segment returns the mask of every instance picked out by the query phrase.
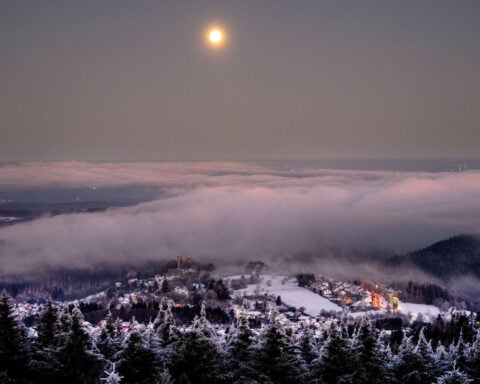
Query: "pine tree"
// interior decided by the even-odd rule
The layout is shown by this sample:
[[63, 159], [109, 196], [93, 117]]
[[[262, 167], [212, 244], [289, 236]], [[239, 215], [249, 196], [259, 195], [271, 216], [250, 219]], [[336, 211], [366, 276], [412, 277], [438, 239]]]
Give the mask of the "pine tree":
[[154, 352], [148, 347], [145, 344], [140, 333], [135, 331], [130, 334], [126, 348], [121, 352], [118, 371], [123, 377], [122, 384], [150, 384], [153, 378], [157, 377], [156, 361]]
[[443, 373], [450, 369], [452, 366], [452, 361], [449, 354], [447, 350], [441, 342], [439, 342], [437, 346], [436, 350], [434, 354], [434, 364], [437, 369], [438, 372]]
[[245, 316], [241, 315], [238, 318], [234, 327], [229, 333], [226, 345], [226, 357], [228, 361], [228, 369], [233, 381], [237, 382], [241, 380], [253, 380], [256, 376], [256, 372], [252, 365], [254, 334], [250, 328], [248, 320]]
[[272, 311], [270, 322], [260, 335], [256, 353], [255, 360], [257, 371], [263, 373], [270, 381], [280, 384], [285, 384], [294, 382], [298, 382], [299, 378], [304, 377], [305, 372], [302, 372], [300, 362], [295, 351], [295, 347], [285, 332], [284, 328], [278, 323], [277, 318], [278, 314], [274, 311]]
[[97, 347], [106, 359], [112, 360], [117, 353], [120, 352], [122, 345], [123, 333], [121, 327], [117, 328], [112, 316], [111, 312], [108, 313], [105, 319], [105, 323], [96, 342]]
[[4, 291], [0, 299], [0, 372], [4, 377], [4, 382], [8, 382], [9, 379], [20, 383], [27, 375], [27, 349], [26, 340], [14, 314], [13, 307], [11, 306], [9, 298]]
[[304, 329], [300, 339], [297, 346], [297, 349], [299, 356], [300, 363], [305, 376], [304, 375], [303, 382], [312, 382], [311, 371], [311, 363], [315, 360], [319, 358], [319, 351], [312, 333], [308, 326], [304, 325]]
[[71, 330], [72, 318], [69, 307], [68, 305], [64, 304], [62, 308], [59, 311], [57, 324], [56, 328], [57, 328], [57, 338], [56, 342], [58, 346], [63, 346], [66, 344]]
[[401, 344], [397, 355], [395, 359], [394, 370], [398, 381], [403, 383], [412, 384], [417, 383], [421, 383], [422, 378], [420, 372], [423, 368], [420, 360], [418, 356], [414, 352], [414, 348], [411, 335], [410, 337], [404, 337]]
[[386, 380], [387, 376], [385, 368], [385, 363], [382, 358], [376, 336], [369, 323], [365, 321], [361, 326], [356, 337], [356, 341], [353, 347], [353, 361], [355, 366], [352, 378], [352, 382], [356, 384], [383, 384]]
[[436, 373], [436, 368], [434, 362], [434, 356], [432, 347], [430, 342], [428, 342], [425, 336], [425, 327], [422, 327], [419, 334], [418, 339], [417, 345], [414, 351], [419, 358], [423, 366], [423, 370], [422, 375], [425, 380], [430, 381], [435, 377]]
[[123, 376], [119, 375], [119, 374], [116, 370], [115, 364], [113, 362], [111, 371], [105, 371], [106, 377], [101, 379], [106, 384], [120, 384], [123, 378]]
[[319, 357], [319, 351], [316, 344], [312, 331], [306, 325], [299, 342], [298, 347], [300, 354], [301, 359], [309, 366], [313, 361]]
[[470, 348], [470, 346], [466, 343], [465, 343], [463, 335], [463, 330], [460, 330], [459, 336], [457, 342], [454, 347], [453, 352], [454, 350], [454, 355], [452, 359], [455, 363], [456, 367], [461, 370], [465, 370], [467, 368], [467, 364], [468, 352]]
[[207, 318], [206, 313], [206, 306], [205, 302], [202, 302], [200, 312], [200, 316], [198, 316], [194, 319], [193, 323], [193, 327], [194, 331], [202, 333], [205, 337], [210, 338], [212, 337], [214, 333], [212, 329], [211, 325]]
[[468, 365], [468, 372], [473, 379], [475, 384], [480, 384], [480, 328], [479, 328], [473, 341], [468, 354], [467, 367]]
[[450, 371], [445, 372], [436, 382], [436, 384], [468, 384], [472, 382], [473, 380], [469, 378], [469, 376], [458, 369], [454, 367], [454, 369]]
[[185, 332], [172, 346], [173, 354], [171, 358], [171, 373], [180, 381], [191, 382], [196, 384], [219, 383], [225, 382], [225, 363], [216, 340], [216, 335], [206, 317], [205, 305], [203, 304], [201, 309], [200, 316], [195, 318], [191, 331]]
[[57, 351], [59, 340], [59, 335], [57, 309], [49, 299], [41, 317], [37, 329], [37, 337], [34, 345], [33, 356], [30, 364], [36, 383], [50, 383], [56, 380], [60, 367]]
[[312, 373], [312, 377], [321, 383], [330, 384], [345, 383], [350, 381], [352, 373], [353, 373], [351, 361], [351, 355], [347, 339], [343, 338], [336, 324], [332, 323], [332, 324], [327, 334], [327, 338], [323, 346], [320, 351], [320, 357], [314, 360], [311, 365]]
[[162, 282], [161, 289], [162, 292], [165, 293], [169, 292], [170, 289], [169, 288], [168, 280], [166, 278], [166, 276], [165, 276]]
[[175, 344], [171, 361], [171, 371], [178, 379], [183, 373], [186, 379], [196, 384], [219, 383], [224, 382], [224, 362], [217, 345], [211, 338], [196, 330], [192, 330], [184, 333], [181, 338]]
[[100, 356], [96, 351], [93, 346], [92, 340], [83, 327], [83, 317], [81, 313], [78, 309], [74, 309], [73, 313], [71, 317], [70, 330], [66, 338], [65, 344], [60, 348], [58, 357], [61, 367], [60, 377], [62, 382], [73, 384], [88, 384], [98, 379], [103, 363]]
[[112, 339], [116, 337], [116, 330], [115, 323], [113, 319], [112, 313], [109, 310], [105, 319], [105, 326], [104, 328], [108, 336]]
[[399, 348], [399, 352], [395, 360], [395, 375], [399, 381], [405, 384], [431, 384], [434, 378], [434, 362], [433, 355], [431, 355], [431, 348], [429, 344], [426, 340], [422, 329], [419, 335], [419, 339], [417, 345], [413, 347], [412, 337], [404, 338], [400, 347]]
[[53, 305], [51, 300], [48, 300], [46, 307], [40, 318], [39, 324], [37, 327], [37, 337], [36, 341], [42, 348], [48, 347], [52, 347], [56, 344], [57, 328], [57, 321], [58, 321], [56, 308]]
[[160, 303], [158, 315], [153, 323], [153, 328], [157, 333], [159, 337], [161, 346], [165, 347], [172, 343], [178, 339], [179, 333], [178, 329], [176, 326], [175, 318], [172, 312], [172, 308], [174, 304], [172, 300], [168, 301], [162, 299], [162, 302]]

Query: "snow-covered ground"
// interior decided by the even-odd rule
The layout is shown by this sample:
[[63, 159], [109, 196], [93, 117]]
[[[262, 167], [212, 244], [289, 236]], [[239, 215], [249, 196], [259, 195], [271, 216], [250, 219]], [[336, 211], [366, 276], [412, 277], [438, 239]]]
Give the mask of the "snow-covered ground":
[[4, 222], [5, 223], [15, 221], [21, 219], [20, 217], [8, 216], [0, 216], [0, 222]]
[[416, 319], [420, 313], [421, 314], [431, 320], [432, 320], [440, 313], [440, 309], [437, 307], [432, 305], [420, 304], [409, 303], [399, 302], [398, 310], [402, 313], [407, 314], [412, 314], [412, 320]]
[[[260, 294], [266, 294], [274, 296], [280, 296], [283, 303], [297, 308], [304, 307], [305, 313], [311, 316], [317, 316], [322, 310], [327, 311], [342, 311], [341, 307], [333, 303], [321, 296], [304, 288], [298, 286], [296, 278], [283, 276], [262, 275], [260, 284], [251, 284], [246, 288], [235, 291], [235, 295], [253, 295], [257, 293]], [[239, 278], [239, 276], [229, 278]]]
[[[105, 291], [102, 291], [95, 294], [91, 295], [90, 295], [80, 300], [86, 303], [97, 302], [105, 299], [106, 298], [106, 294]], [[75, 302], [75, 300], [71, 302]]]
[[[234, 294], [239, 296], [259, 294], [261, 295], [266, 294], [274, 296], [280, 296], [284, 304], [298, 308], [305, 307], [305, 314], [312, 316], [317, 316], [322, 310], [327, 311], [342, 311], [341, 307], [316, 293], [301, 287], [298, 287], [296, 278], [285, 276], [262, 275], [260, 284], [250, 284], [247, 288], [238, 290]], [[399, 302], [399, 312], [405, 314], [410, 314], [413, 321], [420, 313], [427, 320], [432, 321], [441, 312], [439, 308], [432, 305], [418, 304]], [[387, 313], [385, 308], [380, 310], [374, 310], [349, 313], [354, 317], [372, 314]], [[225, 280], [238, 279], [241, 276], [230, 276]], [[385, 298], [382, 298], [384, 307], [387, 306]]]
[[[412, 321], [416, 320], [420, 313], [425, 321], [433, 321], [441, 312], [439, 308], [435, 306], [431, 305], [421, 304], [407, 303], [399, 301], [398, 312], [406, 315], [410, 315]], [[373, 309], [373, 310], [354, 312], [349, 313], [349, 316], [356, 317], [374, 315], [383, 314], [387, 314], [387, 309]]]

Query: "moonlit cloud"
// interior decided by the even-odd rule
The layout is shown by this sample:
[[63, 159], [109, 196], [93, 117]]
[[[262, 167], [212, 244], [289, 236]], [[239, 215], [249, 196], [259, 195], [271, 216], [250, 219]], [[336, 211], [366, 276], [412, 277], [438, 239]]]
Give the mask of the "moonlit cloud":
[[253, 258], [282, 260], [302, 252], [318, 255], [367, 254], [372, 253], [389, 256], [393, 253], [410, 250], [459, 233], [480, 231], [480, 171], [457, 173], [405, 173], [369, 171], [341, 171], [314, 169], [289, 170], [245, 163], [161, 163], [141, 164], [33, 163], [0, 168], [0, 185], [4, 188], [18, 186], [33, 188], [53, 185], [63, 187], [94, 185], [113, 187], [134, 184], [161, 186], [169, 191], [167, 197], [125, 208], [116, 208], [100, 213], [81, 213], [42, 218], [32, 222], [5, 227], [0, 230], [0, 263], [3, 272], [30, 272], [46, 267], [75, 267], [88, 268], [106, 264], [133, 264], [138, 261], [170, 259], [178, 254], [226, 264]]

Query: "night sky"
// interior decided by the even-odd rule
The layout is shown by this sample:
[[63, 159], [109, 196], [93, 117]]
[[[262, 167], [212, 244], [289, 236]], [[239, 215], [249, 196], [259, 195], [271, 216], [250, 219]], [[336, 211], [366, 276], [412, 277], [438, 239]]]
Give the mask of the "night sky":
[[[341, 158], [362, 157], [459, 157], [478, 156], [480, 143], [480, 1], [288, 1], [274, 0], [252, 1], [65, 1], [0, 0], [0, 161], [61, 160], [180, 160]], [[214, 50], [204, 42], [206, 30], [212, 24], [222, 25], [227, 36], [226, 45]]]

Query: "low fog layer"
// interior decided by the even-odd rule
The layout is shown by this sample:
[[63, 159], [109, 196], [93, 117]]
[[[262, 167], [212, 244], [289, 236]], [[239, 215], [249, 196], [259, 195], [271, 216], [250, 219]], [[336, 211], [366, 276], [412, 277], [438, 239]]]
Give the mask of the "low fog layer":
[[0, 230], [0, 268], [2, 273], [38, 271], [45, 268], [68, 267], [88, 268], [106, 264], [133, 264], [138, 261], [171, 259], [178, 254], [228, 265], [250, 259], [278, 262], [301, 254], [326, 255], [333, 257], [344, 255], [390, 255], [415, 249], [456, 234], [480, 232], [480, 171], [434, 173], [422, 172], [401, 173], [384, 171], [339, 171], [310, 168], [289, 169], [244, 163], [152, 163], [92, 164], [72, 163], [32, 163], [0, 167], [0, 190], [30, 188], [66, 188], [138, 186], [162, 189], [162, 198], [127, 208], [116, 208], [100, 213], [81, 213], [42, 218], [32, 222], [5, 227]]

